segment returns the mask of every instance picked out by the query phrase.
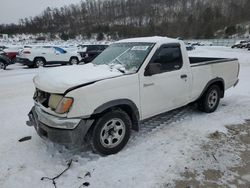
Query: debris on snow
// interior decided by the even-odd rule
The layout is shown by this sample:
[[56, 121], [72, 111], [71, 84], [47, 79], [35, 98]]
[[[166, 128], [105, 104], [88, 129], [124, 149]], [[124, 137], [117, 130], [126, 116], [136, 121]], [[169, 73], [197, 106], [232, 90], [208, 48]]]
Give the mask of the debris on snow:
[[18, 140], [19, 142], [23, 142], [26, 141], [31, 140], [32, 137], [31, 136], [27, 136], [25, 137], [24, 137]]
[[67, 168], [58, 175], [52, 178], [46, 177], [42, 177], [41, 179], [42, 181], [47, 179], [48, 180], [52, 181], [53, 184], [55, 188], [57, 188], [56, 183], [55, 179], [56, 180], [57, 179], [62, 175], [68, 170], [70, 169], [71, 165], [73, 160], [70, 160], [67, 164]]

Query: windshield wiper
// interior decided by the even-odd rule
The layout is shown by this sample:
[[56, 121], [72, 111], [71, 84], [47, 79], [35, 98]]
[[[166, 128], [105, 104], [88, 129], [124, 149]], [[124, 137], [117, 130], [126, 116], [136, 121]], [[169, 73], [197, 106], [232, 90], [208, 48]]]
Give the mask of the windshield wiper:
[[125, 71], [121, 69], [117, 68], [116, 67], [117, 70], [124, 74], [125, 74]]

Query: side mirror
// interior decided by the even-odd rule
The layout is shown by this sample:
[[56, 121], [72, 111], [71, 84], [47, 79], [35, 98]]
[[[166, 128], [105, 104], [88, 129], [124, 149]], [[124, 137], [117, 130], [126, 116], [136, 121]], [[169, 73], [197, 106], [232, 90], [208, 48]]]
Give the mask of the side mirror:
[[161, 73], [161, 64], [159, 63], [149, 63], [145, 69], [144, 76], [151, 76], [155, 74]]

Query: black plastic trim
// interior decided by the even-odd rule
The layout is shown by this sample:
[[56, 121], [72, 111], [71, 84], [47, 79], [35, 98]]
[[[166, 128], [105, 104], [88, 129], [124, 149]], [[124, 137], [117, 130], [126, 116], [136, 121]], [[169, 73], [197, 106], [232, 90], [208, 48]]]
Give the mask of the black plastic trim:
[[94, 116], [100, 114], [109, 109], [123, 105], [129, 106], [132, 110], [132, 114], [128, 114], [132, 116], [133, 127], [132, 128], [137, 131], [139, 131], [139, 124], [140, 118], [139, 111], [135, 103], [132, 101], [128, 99], [118, 99], [116, 100], [110, 101], [106, 103], [105, 103], [94, 110], [93, 114], [90, 116]]
[[239, 59], [235, 58], [233, 59], [223, 59], [211, 61], [204, 62], [193, 64], [191, 64], [191, 67], [195, 67], [207, 65], [221, 63], [225, 63], [238, 60]]
[[206, 91], [213, 83], [218, 82], [222, 82], [223, 86], [223, 93], [221, 93], [221, 98], [225, 97], [224, 96], [225, 88], [225, 83], [223, 79], [218, 77], [216, 78], [215, 78], [211, 80], [208, 82], [200, 95], [198, 99], [200, 99]]
[[84, 142], [84, 139], [94, 121], [93, 119], [82, 119], [75, 129], [70, 130], [66, 129], [61, 129], [50, 127], [42, 122], [38, 121], [38, 117], [34, 107], [33, 107], [29, 113], [28, 115], [30, 120], [25, 123], [29, 126], [34, 126], [35, 129], [38, 135], [44, 139], [47, 139], [55, 143], [61, 144], [66, 146], [70, 148], [73, 148], [81, 146]]

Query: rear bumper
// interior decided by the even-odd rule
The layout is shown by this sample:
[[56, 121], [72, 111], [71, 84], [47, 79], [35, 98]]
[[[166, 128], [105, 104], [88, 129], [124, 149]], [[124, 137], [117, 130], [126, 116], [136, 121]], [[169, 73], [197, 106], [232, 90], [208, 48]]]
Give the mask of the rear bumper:
[[31, 109], [31, 110], [28, 115], [30, 120], [25, 123], [29, 126], [34, 126], [35, 129], [39, 136], [44, 139], [49, 140], [55, 143], [61, 144], [71, 148], [80, 146], [84, 143], [84, 138], [92, 124], [93, 124], [94, 120], [72, 119], [73, 120], [66, 118], [59, 118], [48, 114], [39, 109], [39, 107], [35, 106]]
[[33, 65], [33, 61], [28, 60], [30, 59], [17, 57], [16, 60], [17, 63], [20, 63], [24, 65]]

